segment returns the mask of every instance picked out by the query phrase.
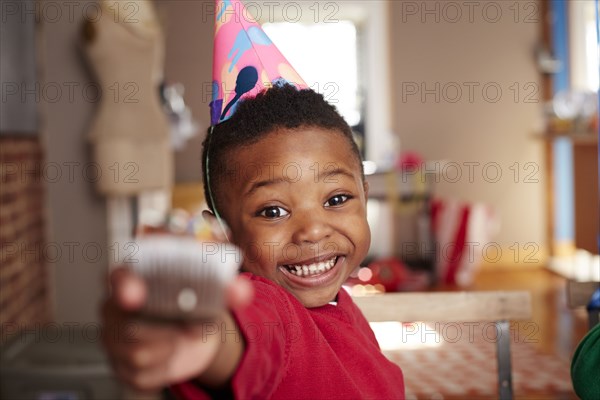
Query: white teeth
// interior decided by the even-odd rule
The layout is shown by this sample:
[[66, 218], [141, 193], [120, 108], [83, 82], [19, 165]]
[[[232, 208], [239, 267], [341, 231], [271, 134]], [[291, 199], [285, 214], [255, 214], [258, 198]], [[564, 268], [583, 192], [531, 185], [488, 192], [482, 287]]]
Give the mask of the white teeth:
[[318, 274], [322, 273], [331, 269], [335, 264], [337, 257], [333, 257], [333, 258], [327, 261], [320, 262], [306, 265], [288, 265], [287, 268], [290, 272], [298, 276], [306, 276]]

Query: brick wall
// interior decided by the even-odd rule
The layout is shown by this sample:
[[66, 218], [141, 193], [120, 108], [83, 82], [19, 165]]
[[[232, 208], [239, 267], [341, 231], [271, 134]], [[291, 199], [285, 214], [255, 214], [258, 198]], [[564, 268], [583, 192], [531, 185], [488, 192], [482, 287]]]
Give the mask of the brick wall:
[[41, 173], [43, 154], [39, 138], [35, 137], [21, 137], [1, 136], [0, 141], [0, 243], [1, 247], [0, 262], [0, 322], [2, 330], [0, 341], [4, 342], [15, 334], [20, 329], [49, 321], [51, 314], [50, 296], [48, 288], [49, 282], [47, 268], [44, 257], [52, 248], [44, 246], [45, 204], [44, 181]]

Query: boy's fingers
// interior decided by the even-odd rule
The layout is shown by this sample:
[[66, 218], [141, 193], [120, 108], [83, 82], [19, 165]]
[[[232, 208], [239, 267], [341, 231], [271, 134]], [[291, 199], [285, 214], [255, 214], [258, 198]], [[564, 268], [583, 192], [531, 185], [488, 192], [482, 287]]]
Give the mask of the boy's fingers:
[[131, 350], [137, 347], [147, 347], [151, 348], [155, 343], [163, 341], [168, 342], [172, 340], [180, 333], [181, 329], [179, 326], [167, 323], [162, 324], [158, 323], [148, 323], [139, 319], [135, 320], [130, 318], [123, 326], [124, 328], [121, 336], [121, 341], [120, 345]]
[[254, 295], [253, 288], [248, 279], [242, 276], [237, 276], [235, 280], [227, 287], [226, 292], [227, 303], [229, 307], [234, 308], [238, 308], [246, 306], [250, 303]]
[[122, 380], [137, 391], [141, 392], [144, 394], [150, 394], [159, 390], [163, 387], [168, 385], [167, 376], [165, 364], [146, 369], [132, 368], [125, 365], [116, 365], [115, 370]]
[[131, 385], [141, 390], [153, 390], [174, 382], [186, 380], [203, 372], [213, 359], [219, 347], [220, 335], [207, 333], [205, 336], [199, 329], [192, 331], [182, 327], [173, 330], [174, 336], [169, 340], [165, 341], [147, 342], [140, 345], [124, 348], [114, 364], [119, 376]]
[[146, 301], [147, 291], [146, 285], [142, 279], [131, 271], [125, 268], [118, 268], [111, 272], [111, 283], [113, 294], [117, 304], [125, 310], [132, 311], [139, 309], [144, 303]]
[[167, 362], [172, 355], [174, 348], [174, 342], [178, 338], [174, 337], [169, 340], [156, 340], [137, 345], [136, 344], [128, 346], [120, 346], [119, 353], [116, 358], [119, 362], [129, 368], [136, 369], [148, 369]]

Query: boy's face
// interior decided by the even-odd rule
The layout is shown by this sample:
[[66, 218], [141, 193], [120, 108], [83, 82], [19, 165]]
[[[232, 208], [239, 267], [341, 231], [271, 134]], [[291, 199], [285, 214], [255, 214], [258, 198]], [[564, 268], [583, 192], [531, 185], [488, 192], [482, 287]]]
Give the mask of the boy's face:
[[289, 131], [281, 130], [269, 134], [256, 143], [234, 151], [228, 156], [232, 163], [228, 177], [221, 185], [220, 209], [231, 230], [232, 241], [243, 249], [245, 256], [243, 269], [276, 282], [290, 292], [306, 307], [315, 307], [327, 304], [334, 299], [342, 284], [365, 257], [370, 244], [370, 233], [366, 217], [366, 204], [367, 188], [362, 181], [360, 167], [347, 142], [341, 133], [310, 127]]

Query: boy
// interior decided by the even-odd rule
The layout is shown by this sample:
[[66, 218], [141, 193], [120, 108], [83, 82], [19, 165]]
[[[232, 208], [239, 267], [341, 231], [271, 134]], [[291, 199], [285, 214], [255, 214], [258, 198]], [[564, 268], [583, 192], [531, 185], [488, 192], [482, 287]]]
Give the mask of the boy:
[[[276, 86], [240, 103], [232, 118], [216, 126], [204, 145], [205, 158], [208, 152], [209, 183], [204, 183], [210, 210], [223, 218], [230, 230], [228, 236], [244, 253], [243, 276], [230, 287], [229, 309], [216, 324], [189, 327], [173, 326], [140, 326], [135, 333], [135, 343], [124, 343], [123, 338], [108, 337], [106, 343], [118, 375], [140, 389], [155, 389], [168, 385], [177, 398], [193, 399], [230, 394], [237, 398], [404, 398], [404, 388], [401, 370], [384, 357], [367, 322], [341, 285], [366, 256], [370, 242], [366, 213], [367, 184], [364, 179], [360, 156], [348, 126], [335, 109], [314, 92], [283, 84]], [[104, 317], [108, 326], [130, 322], [144, 298], [144, 286], [122, 270], [113, 275], [114, 295], [105, 305]]]

